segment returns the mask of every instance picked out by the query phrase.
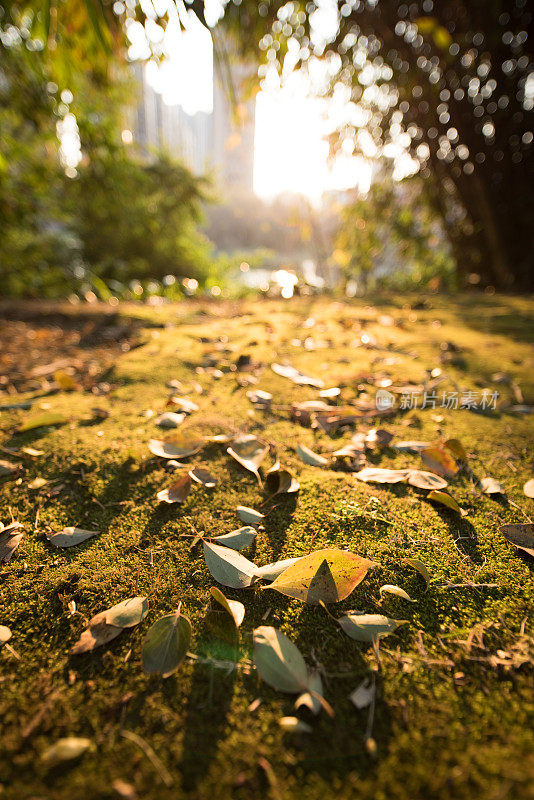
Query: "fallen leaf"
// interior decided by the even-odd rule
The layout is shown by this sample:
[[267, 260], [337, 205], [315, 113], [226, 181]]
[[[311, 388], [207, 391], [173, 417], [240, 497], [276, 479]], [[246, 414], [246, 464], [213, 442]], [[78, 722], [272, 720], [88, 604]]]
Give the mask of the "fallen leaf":
[[163, 412], [155, 421], [158, 426], [164, 428], [175, 428], [179, 427], [185, 418], [185, 414], [181, 413], [169, 412]]
[[9, 562], [20, 543], [24, 535], [21, 524], [17, 522], [14, 522], [0, 529], [0, 563], [5, 563]]
[[289, 693], [301, 693], [308, 690], [308, 673], [306, 665], [300, 652], [290, 639], [281, 632], [270, 626], [261, 626], [253, 631], [253, 641], [254, 645], [253, 656], [254, 663], [262, 679], [272, 687], [281, 691]]
[[231, 446], [227, 449], [227, 453], [246, 469], [254, 474], [261, 485], [261, 478], [259, 472], [259, 468], [269, 450], [269, 446], [262, 442], [252, 435], [247, 435], [233, 441]]
[[227, 612], [233, 619], [237, 629], [240, 627], [245, 615], [245, 607], [241, 602], [227, 599], [223, 593], [216, 587], [211, 587], [210, 592], [212, 596]]
[[409, 469], [397, 470], [371, 467], [367, 467], [353, 474], [359, 480], [366, 482], [392, 484], [406, 481], [410, 473]]
[[288, 494], [297, 493], [300, 489], [300, 484], [289, 471], [285, 469], [281, 469], [278, 462], [266, 473], [264, 485], [264, 489], [267, 494], [272, 497], [277, 494]]
[[454, 458], [444, 449], [437, 447], [430, 447], [420, 452], [423, 463], [433, 472], [445, 478], [454, 478], [458, 472], [458, 467]]
[[204, 443], [202, 440], [189, 438], [184, 433], [182, 436], [176, 435], [173, 439], [165, 440], [150, 439], [148, 445], [151, 452], [155, 455], [164, 458], [184, 458], [192, 455], [196, 453], [203, 447]]
[[321, 455], [317, 454], [310, 449], [303, 445], [297, 444], [297, 454], [304, 463], [308, 465], [317, 467], [324, 466], [328, 464], [328, 459]]
[[104, 615], [104, 620], [107, 624], [116, 626], [122, 628], [127, 628], [132, 627], [138, 624], [144, 619], [148, 612], [149, 606], [148, 599], [142, 595], [137, 597], [129, 598], [115, 605], [103, 613]]
[[257, 535], [257, 531], [252, 526], [245, 526], [229, 533], [214, 537], [210, 537], [213, 542], [235, 550], [241, 550], [251, 545]]
[[370, 429], [365, 438], [365, 443], [369, 449], [383, 448], [388, 446], [392, 441], [395, 435], [384, 429], [375, 429]]
[[233, 549], [210, 543], [204, 540], [203, 542], [205, 559], [207, 567], [212, 575], [219, 583], [232, 588], [244, 588], [250, 586], [256, 575], [257, 566]]
[[143, 670], [150, 674], [159, 673], [164, 679], [174, 673], [184, 659], [188, 651], [191, 638], [191, 624], [188, 618], [180, 614], [180, 605], [176, 612], [158, 619], [150, 628], [143, 642], [142, 657]]
[[16, 472], [20, 469], [20, 464], [15, 464], [6, 460], [1, 459], [0, 462], [0, 477], [4, 477], [12, 474]]
[[530, 498], [534, 498], [534, 478], [532, 478], [525, 483], [523, 487], [523, 491], [526, 496]]
[[273, 589], [283, 594], [311, 604], [338, 602], [346, 598], [365, 577], [369, 569], [378, 565], [349, 551], [344, 551], [333, 548], [319, 550], [302, 558], [279, 575], [266, 589]]
[[258, 389], [247, 391], [246, 395], [250, 402], [259, 407], [264, 408], [269, 408], [271, 404], [272, 400], [272, 394], [268, 392]]
[[424, 450], [430, 448], [430, 443], [426, 442], [416, 441], [402, 441], [392, 445], [392, 447], [400, 452], [406, 452], [419, 453]]
[[237, 506], [236, 512], [240, 520], [243, 522], [254, 525], [259, 525], [265, 517], [265, 515], [251, 508], [242, 506]]
[[203, 485], [207, 488], [212, 488], [216, 486], [218, 481], [215, 477], [213, 477], [209, 471], [203, 468], [196, 467], [189, 471], [189, 476], [196, 482]]
[[349, 698], [355, 707], [360, 710], [369, 706], [373, 701], [375, 697], [376, 689], [375, 681], [368, 677], [363, 680], [359, 685], [349, 696]]
[[361, 642], [375, 642], [384, 637], [394, 632], [400, 625], [409, 623], [407, 620], [397, 620], [378, 614], [347, 614], [337, 620], [343, 630], [352, 638]]
[[297, 369], [288, 365], [281, 365], [274, 362], [271, 366], [272, 370], [277, 374], [281, 376], [289, 379], [298, 385], [308, 385], [320, 389], [324, 387], [324, 383], [321, 379], [313, 378], [302, 373]]
[[415, 559], [408, 558], [402, 560], [418, 572], [422, 576], [425, 581], [427, 590], [430, 584], [430, 575], [427, 568], [424, 563], [419, 560]]
[[48, 480], [45, 479], [41, 477], [36, 477], [35, 479], [31, 481], [28, 485], [28, 489], [33, 490], [37, 490], [43, 487], [48, 484]]
[[319, 670], [315, 669], [308, 672], [308, 690], [300, 695], [295, 702], [295, 708], [297, 709], [303, 706], [307, 707], [313, 714], [317, 715], [321, 710], [323, 706], [317, 695], [322, 697], [323, 693], [323, 689], [321, 677]]
[[445, 492], [433, 490], [426, 497], [427, 500], [443, 505], [458, 513], [463, 516], [467, 516], [467, 512], [460, 507], [457, 502], [452, 496]]
[[12, 637], [12, 633], [9, 627], [0, 624], [0, 648]]
[[94, 746], [92, 741], [86, 738], [72, 737], [66, 737], [59, 740], [52, 745], [42, 754], [41, 759], [45, 764], [49, 768], [63, 762], [75, 760], [89, 750], [93, 750]]
[[168, 503], [168, 504], [185, 502], [191, 490], [191, 477], [187, 474], [183, 474], [168, 488], [158, 492], [157, 497], [159, 501]]
[[123, 630], [123, 628], [107, 624], [104, 620], [103, 614], [99, 614], [90, 621], [89, 627], [84, 630], [77, 641], [70, 650], [71, 655], [77, 655], [89, 652], [107, 643], [117, 637]]
[[168, 401], [167, 405], [174, 405], [186, 414], [190, 414], [199, 410], [199, 406], [194, 402], [187, 398], [173, 396]]
[[80, 388], [73, 376], [62, 370], [59, 370], [53, 373], [53, 378], [61, 390], [70, 391], [75, 390]]
[[502, 525], [499, 530], [510, 544], [528, 554], [534, 557], [534, 523], [514, 523]]
[[332, 399], [338, 397], [341, 393], [341, 389], [338, 387], [331, 387], [333, 388], [324, 389], [319, 392], [319, 397], [326, 399]]
[[449, 439], [444, 443], [444, 447], [450, 451], [456, 459], [466, 462], [468, 458], [466, 451], [464, 447], [461, 442], [457, 439]]
[[52, 412], [48, 412], [31, 417], [18, 427], [17, 433], [21, 433], [42, 427], [55, 426], [63, 424], [67, 422], [66, 418], [63, 414]]
[[268, 580], [273, 581], [290, 566], [298, 562], [301, 558], [289, 558], [276, 562], [272, 563], [256, 569], [256, 576]]
[[22, 447], [20, 451], [32, 457], [37, 457], [43, 455], [45, 451], [37, 449], [30, 447]]
[[54, 533], [50, 532], [45, 535], [53, 546], [64, 548], [74, 546], [100, 533], [100, 531], [92, 531], [74, 527], [65, 527], [62, 531]]
[[409, 470], [408, 480], [408, 484], [421, 489], [438, 490], [445, 488], [448, 484], [444, 478], [437, 475], [432, 472], [428, 472], [420, 470]]
[[379, 591], [381, 598], [384, 592], [388, 593], [393, 594], [409, 602], [414, 603], [417, 601], [412, 599], [411, 599], [407, 592], [400, 587], [395, 585], [391, 585], [387, 584], [380, 587]]
[[500, 494], [505, 495], [506, 491], [502, 485], [492, 477], [485, 477], [480, 480], [480, 486], [482, 492], [489, 495], [494, 494]]
[[89, 620], [88, 626], [82, 633], [79, 639], [71, 648], [70, 653], [74, 655], [85, 653], [105, 644], [117, 637], [124, 629], [138, 624], [148, 614], [148, 600], [144, 597], [134, 597], [121, 602], [104, 611], [98, 613]]
[[291, 733], [312, 733], [313, 729], [310, 725], [306, 723], [294, 716], [286, 716], [279, 719], [278, 722], [279, 726], [286, 732]]

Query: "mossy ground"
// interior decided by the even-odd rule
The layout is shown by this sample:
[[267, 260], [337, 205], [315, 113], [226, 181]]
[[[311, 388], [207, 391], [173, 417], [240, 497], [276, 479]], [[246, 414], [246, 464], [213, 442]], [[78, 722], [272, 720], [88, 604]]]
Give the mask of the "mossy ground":
[[[363, 484], [347, 473], [304, 466], [295, 455], [297, 442], [327, 453], [350, 439], [350, 431], [332, 438], [292, 422], [285, 408], [293, 401], [317, 398], [317, 390], [295, 385], [271, 372], [270, 363], [284, 359], [331, 385], [357, 386], [364, 374], [388, 373], [398, 383], [421, 379], [439, 363], [441, 341], [460, 346], [463, 364], [443, 367], [461, 389], [495, 388], [508, 400], [511, 387], [491, 382], [493, 373], [507, 371], [530, 402], [534, 397], [534, 302], [523, 299], [467, 296], [450, 300], [433, 296], [423, 310], [411, 311], [405, 298], [371, 305], [299, 299], [291, 302], [251, 301], [233, 305], [188, 303], [159, 310], [123, 310], [165, 327], [144, 329], [145, 345], [117, 358], [111, 377], [112, 393], [96, 398], [88, 392], [63, 392], [38, 400], [68, 414], [71, 424], [12, 436], [11, 431], [30, 411], [1, 412], [2, 446], [44, 449], [42, 458], [25, 458], [22, 481], [4, 480], [0, 495], [0, 519], [7, 524], [12, 515], [27, 526], [25, 538], [9, 564], [0, 568], [0, 623], [11, 626], [17, 659], [5, 649], [0, 653], [0, 797], [60, 800], [115, 798], [123, 780], [140, 799], [221, 798], [408, 800], [531, 798], [534, 774], [532, 606], [534, 595], [533, 562], [512, 549], [499, 532], [499, 525], [534, 516], [534, 502], [523, 495], [522, 486], [532, 474], [533, 416], [504, 413], [483, 415], [464, 410], [428, 409], [396, 415], [384, 425], [400, 439], [458, 438], [465, 444], [475, 476], [491, 475], [504, 484], [510, 503], [484, 496], [465, 474], [451, 485], [451, 492], [470, 515], [466, 518], [425, 502], [424, 493], [403, 485], [384, 487]], [[245, 604], [240, 668], [229, 675], [208, 660], [232, 657], [206, 630], [202, 620], [212, 580], [198, 545], [191, 550], [191, 530], [222, 534], [239, 526], [236, 505], [260, 506], [261, 499], [256, 482], [216, 444], [207, 447], [190, 463], [207, 466], [220, 481], [214, 491], [195, 486], [184, 506], [158, 504], [155, 493], [172, 481], [162, 462], [149, 454], [146, 441], [160, 430], [140, 412], [165, 408], [168, 380], [199, 381], [205, 393], [189, 395], [201, 406], [185, 425], [210, 434], [225, 428], [259, 433], [276, 447], [280, 459], [302, 482], [298, 500], [285, 499], [268, 518], [249, 557], [261, 564], [331, 545], [350, 549], [381, 563], [339, 608], [384, 613], [410, 621], [383, 642], [374, 730], [375, 756], [362, 746], [368, 710], [357, 711], [347, 697], [376, 663], [372, 650], [347, 638], [324, 611], [258, 588], [226, 593]], [[293, 698], [269, 689], [249, 667], [251, 631], [260, 624], [276, 625], [297, 643], [309, 665], [319, 662], [325, 670], [325, 694], [336, 715], [308, 718], [314, 733], [295, 737], [280, 730], [277, 719], [293, 712]], [[186, 662], [166, 681], [143, 674], [140, 662], [142, 637], [156, 618], [175, 609], [180, 600], [193, 625], [192, 650], [204, 660]], [[142, 624], [91, 654], [70, 658], [67, 653], [91, 615], [133, 594], [148, 594], [152, 610]], [[275, 411], [254, 410], [232, 371], [217, 379], [194, 370], [219, 339], [231, 352], [217, 351], [221, 362], [233, 363], [244, 352], [265, 366], [257, 386], [274, 394]], [[75, 763], [46, 770], [39, 757], [55, 739], [72, 735], [92, 738], [96, 749]], [[71, 550], [52, 550], [43, 531], [74, 525], [102, 530], [101, 535]], [[364, 505], [371, 496], [379, 499], [388, 524], [340, 512], [344, 503]], [[420, 466], [419, 456], [388, 451], [370, 460], [382, 466]], [[173, 780], [169, 787], [148, 756], [122, 732], [134, 732], [154, 750]], [[27, 483], [39, 476], [65, 485], [57, 497], [30, 490]], [[418, 603], [388, 596], [380, 603], [378, 587], [386, 583], [402, 585]], [[433, 579], [427, 592], [420, 576], [400, 561], [407, 556], [423, 560]], [[82, 418], [96, 405], [110, 410], [109, 419], [88, 425]], [[363, 325], [387, 350], [357, 347]], [[439, 588], [447, 583], [498, 583], [496, 588]], [[387, 326], [377, 320], [388, 313], [403, 325]], [[505, 660], [515, 653], [515, 666], [497, 665], [490, 657]], [[74, 599], [79, 613], [70, 617], [65, 604]], [[465, 644], [476, 625], [484, 637]], [[312, 337], [315, 350], [294, 345]], [[263, 700], [256, 711], [247, 710], [255, 698]]]

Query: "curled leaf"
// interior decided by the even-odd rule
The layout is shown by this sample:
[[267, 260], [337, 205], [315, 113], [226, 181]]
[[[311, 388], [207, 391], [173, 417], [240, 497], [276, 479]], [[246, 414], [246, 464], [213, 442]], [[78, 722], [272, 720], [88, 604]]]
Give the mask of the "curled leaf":
[[241, 550], [251, 545], [257, 535], [257, 531], [252, 526], [246, 526], [229, 533], [214, 537], [211, 537], [211, 540], [221, 545], [237, 550]]
[[427, 590], [430, 584], [430, 575], [427, 568], [425, 564], [419, 560], [410, 558], [402, 560], [418, 572], [422, 576], [425, 581]]
[[254, 648], [253, 653], [254, 663], [262, 679], [273, 688], [289, 693], [301, 693], [308, 690], [308, 674], [306, 665], [300, 652], [290, 639], [281, 632], [270, 626], [262, 626], [254, 630], [253, 637]]
[[457, 502], [452, 496], [445, 492], [435, 490], [431, 490], [425, 499], [445, 506], [458, 513], [463, 516], [464, 516], [468, 513], [460, 507]]
[[447, 450], [439, 447], [430, 447], [420, 452], [421, 458], [424, 464], [433, 472], [445, 478], [454, 478], [458, 472], [458, 467], [455, 460]]
[[298, 492], [300, 488], [300, 484], [298, 482], [288, 470], [281, 469], [277, 462], [266, 474], [264, 488], [265, 492], [272, 497], [277, 494], [290, 494]]
[[347, 597], [364, 578], [370, 568], [378, 565], [351, 552], [332, 548], [317, 551], [300, 559], [277, 577], [266, 589], [271, 589], [311, 604], [339, 602]]
[[148, 445], [149, 449], [153, 454], [162, 458], [167, 458], [174, 459], [185, 458], [198, 452], [204, 446], [204, 441], [200, 439], [190, 438], [185, 434], [177, 435], [171, 439], [167, 440], [150, 439]]
[[383, 593], [390, 593], [395, 595], [409, 602], [414, 603], [417, 601], [412, 599], [411, 599], [407, 592], [400, 587], [395, 585], [391, 585], [387, 584], [380, 587], [379, 590], [380, 595], [382, 598]]
[[323, 706], [318, 696], [322, 697], [323, 693], [323, 689], [321, 677], [319, 670], [315, 669], [308, 672], [308, 690], [300, 695], [295, 702], [295, 708], [297, 709], [303, 706], [307, 707], [313, 714], [317, 715]]
[[259, 483], [261, 483], [261, 478], [259, 472], [259, 468], [263, 460], [269, 451], [269, 447], [252, 435], [247, 435], [233, 441], [231, 446], [227, 449], [227, 453], [246, 469], [255, 475]]
[[236, 512], [238, 516], [241, 521], [256, 526], [260, 524], [265, 517], [265, 515], [251, 508], [242, 506], [237, 506]]
[[216, 587], [211, 587], [210, 592], [213, 598], [224, 608], [234, 621], [236, 627], [239, 628], [244, 618], [245, 612], [245, 607], [241, 602], [227, 599], [223, 593]]
[[492, 477], [485, 477], [480, 480], [480, 486], [482, 492], [489, 495], [494, 494], [500, 494], [505, 495], [506, 491], [502, 485]]
[[0, 648], [12, 637], [12, 633], [9, 627], [0, 624]]
[[184, 659], [188, 651], [191, 638], [191, 624], [188, 618], [181, 614], [179, 609], [173, 614], [167, 615], [157, 620], [150, 628], [143, 642], [142, 659], [143, 669], [150, 674], [160, 673], [163, 679], [174, 673]]
[[17, 432], [21, 433], [43, 427], [49, 427], [60, 425], [66, 423], [67, 421], [66, 417], [62, 414], [53, 412], [47, 412], [31, 417], [18, 427]]
[[155, 421], [158, 426], [164, 428], [177, 428], [183, 422], [185, 418], [185, 414], [181, 413], [171, 412], [164, 412]]
[[294, 716], [286, 716], [279, 719], [278, 722], [279, 726], [286, 732], [291, 733], [312, 733], [313, 729], [310, 725], [306, 723]]
[[407, 620], [397, 620], [378, 614], [347, 614], [337, 620], [344, 632], [352, 638], [361, 642], [375, 642], [384, 637], [394, 632], [400, 625], [409, 623]]
[[0, 528], [0, 563], [5, 563], [9, 562], [20, 543], [24, 535], [21, 524], [17, 522], [13, 522], [7, 526]]
[[159, 501], [168, 503], [168, 504], [185, 502], [191, 490], [191, 478], [188, 473], [179, 477], [171, 486], [164, 490], [158, 492], [157, 497]]
[[67, 527], [58, 533], [50, 532], [46, 534], [48, 539], [53, 546], [64, 548], [71, 547], [81, 543], [94, 536], [98, 535], [101, 531], [92, 531], [74, 527]]
[[67, 737], [58, 740], [43, 753], [41, 759], [48, 768], [52, 767], [63, 762], [75, 760], [89, 750], [94, 749], [93, 742], [87, 738], [71, 737]]
[[214, 488], [217, 484], [217, 479], [211, 475], [209, 471], [203, 468], [196, 467], [189, 471], [189, 475], [191, 479], [198, 483], [203, 485], [207, 488]]
[[317, 467], [324, 466], [328, 464], [328, 459], [323, 456], [316, 453], [311, 450], [303, 445], [297, 444], [297, 454], [304, 463], [308, 465]]
[[518, 549], [534, 557], [534, 524], [530, 523], [513, 523], [502, 525], [499, 529], [508, 542]]
[[256, 574], [257, 566], [237, 552], [229, 548], [203, 541], [206, 564], [211, 574], [219, 583], [232, 588], [244, 588], [250, 586]]

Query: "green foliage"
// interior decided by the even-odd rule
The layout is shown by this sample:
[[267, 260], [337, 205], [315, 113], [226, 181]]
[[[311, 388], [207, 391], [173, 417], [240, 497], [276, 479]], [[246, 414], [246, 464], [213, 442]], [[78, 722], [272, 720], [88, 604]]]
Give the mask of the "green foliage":
[[411, 178], [398, 183], [382, 180], [373, 183], [368, 194], [358, 199], [344, 209], [334, 257], [343, 270], [346, 280], [356, 282], [359, 290], [364, 291], [370, 288], [390, 287], [404, 289], [432, 281], [436, 286], [440, 284], [453, 289], [455, 263], [443, 234], [438, 216], [431, 206], [425, 184], [418, 178]]

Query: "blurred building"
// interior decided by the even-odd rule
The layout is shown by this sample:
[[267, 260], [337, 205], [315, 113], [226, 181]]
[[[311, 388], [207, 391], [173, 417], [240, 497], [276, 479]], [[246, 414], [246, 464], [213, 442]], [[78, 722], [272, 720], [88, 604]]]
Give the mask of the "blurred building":
[[[244, 103], [233, 104], [226, 89], [222, 87], [218, 78], [214, 76], [213, 107], [212, 113], [198, 112], [193, 115], [187, 114], [180, 105], [167, 105], [162, 96], [147, 81], [145, 71], [141, 64], [133, 64], [133, 70], [138, 89], [136, 105], [132, 110], [130, 123], [134, 140], [147, 155], [157, 149], [164, 149], [172, 156], [185, 162], [193, 172], [200, 174], [210, 170], [214, 172], [223, 190], [234, 189], [252, 193], [253, 183], [255, 105], [254, 100]], [[238, 82], [242, 76], [242, 70], [237, 68], [234, 79]]]

